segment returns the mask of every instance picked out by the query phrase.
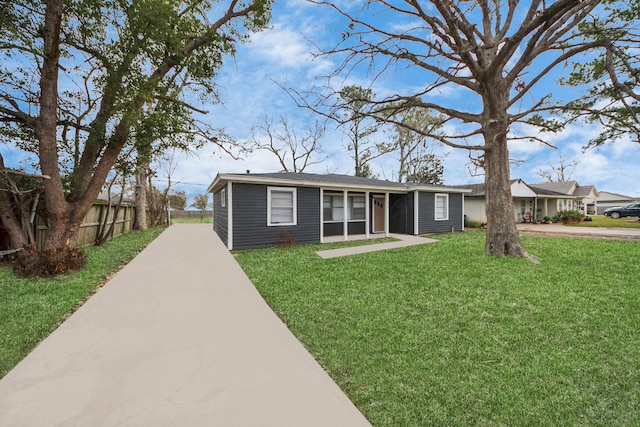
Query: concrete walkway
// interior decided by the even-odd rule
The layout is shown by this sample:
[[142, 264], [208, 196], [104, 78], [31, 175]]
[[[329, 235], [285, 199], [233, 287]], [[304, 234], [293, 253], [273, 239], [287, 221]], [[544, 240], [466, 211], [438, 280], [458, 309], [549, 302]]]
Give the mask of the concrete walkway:
[[636, 228], [614, 228], [594, 227], [566, 226], [562, 224], [517, 224], [517, 228], [523, 234], [546, 235], [574, 237], [595, 238], [611, 239], [622, 240], [640, 240], [640, 229]]
[[265, 303], [233, 258], [208, 225], [177, 224], [169, 228], [120, 272], [0, 382], [0, 426], [335, 426], [369, 426], [368, 422]]
[[316, 254], [324, 259], [353, 255], [358, 254], [385, 250], [405, 247], [437, 242], [437, 240], [418, 236], [398, 234], [390, 234], [390, 236], [399, 240], [392, 242], [349, 247], [329, 250], [317, 251]]

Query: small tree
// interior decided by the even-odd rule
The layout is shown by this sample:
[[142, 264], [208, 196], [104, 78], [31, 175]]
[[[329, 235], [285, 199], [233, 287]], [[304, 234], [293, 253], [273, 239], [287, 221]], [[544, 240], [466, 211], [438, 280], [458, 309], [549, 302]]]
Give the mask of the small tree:
[[208, 194], [204, 193], [206, 194], [201, 194], [194, 196], [194, 202], [191, 206], [196, 208], [196, 209], [200, 210], [201, 214], [201, 222], [204, 218], [204, 216], [207, 209], [208, 208], [212, 206], [210, 202], [209, 201]]
[[354, 85], [343, 87], [339, 94], [340, 102], [329, 116], [343, 126], [347, 127], [346, 135], [349, 140], [348, 149], [353, 153], [352, 157], [354, 161], [354, 176], [369, 177], [373, 176], [368, 162], [385, 153], [376, 151], [376, 145], [371, 142], [369, 137], [378, 131], [378, 126], [376, 120], [365, 114], [367, 105], [376, 96], [371, 89]]
[[[379, 151], [386, 153], [392, 153], [398, 156], [398, 182], [415, 182], [435, 184], [441, 184], [444, 171], [441, 158], [433, 153], [427, 151], [427, 142], [432, 139], [424, 135], [435, 134], [442, 125], [442, 118], [416, 108], [392, 110], [396, 120], [400, 123], [392, 126], [392, 132], [391, 142], [386, 144], [380, 144]], [[417, 132], [412, 129], [420, 129], [422, 132]], [[436, 141], [435, 144], [442, 145]]]
[[173, 190], [168, 195], [170, 209], [181, 210], [186, 209], [187, 195], [185, 191], [177, 191]]

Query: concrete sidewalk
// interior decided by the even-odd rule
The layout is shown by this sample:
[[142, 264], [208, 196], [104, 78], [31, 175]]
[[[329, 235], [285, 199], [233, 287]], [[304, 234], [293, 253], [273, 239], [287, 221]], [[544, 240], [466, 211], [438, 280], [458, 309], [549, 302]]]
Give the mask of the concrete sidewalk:
[[411, 246], [438, 242], [437, 240], [418, 236], [398, 234], [392, 234], [389, 236], [398, 239], [397, 241], [384, 243], [356, 246], [344, 248], [317, 251], [316, 254], [324, 259], [339, 257], [372, 252]]
[[177, 224], [170, 227], [120, 272], [0, 382], [0, 426], [369, 426], [368, 422], [264, 302], [234, 259], [208, 225]]

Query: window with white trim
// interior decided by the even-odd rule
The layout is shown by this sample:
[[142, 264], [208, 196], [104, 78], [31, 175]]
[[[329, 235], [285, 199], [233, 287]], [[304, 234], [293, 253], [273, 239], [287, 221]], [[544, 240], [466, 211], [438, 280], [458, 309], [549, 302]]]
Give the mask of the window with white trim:
[[[323, 197], [323, 222], [342, 222], [344, 219], [344, 195], [336, 193], [325, 193]], [[347, 217], [349, 221], [361, 221], [365, 220], [366, 205], [364, 196], [356, 195], [348, 195], [347, 202]]]
[[349, 196], [348, 201], [348, 220], [365, 220], [365, 196]]
[[435, 221], [449, 220], [449, 194], [435, 194]]
[[221, 207], [226, 207], [226, 188], [222, 188], [220, 192], [220, 201]]
[[325, 193], [323, 197], [323, 221], [326, 222], [343, 221], [344, 217], [344, 200], [342, 194], [327, 194]]
[[267, 224], [271, 226], [297, 225], [297, 202], [296, 198], [297, 192], [295, 188], [277, 187], [268, 187], [267, 200]]

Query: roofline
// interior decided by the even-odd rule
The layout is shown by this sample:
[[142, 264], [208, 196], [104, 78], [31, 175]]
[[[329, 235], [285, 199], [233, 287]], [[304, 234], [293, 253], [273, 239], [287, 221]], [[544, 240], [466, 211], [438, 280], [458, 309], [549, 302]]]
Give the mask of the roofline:
[[411, 183], [404, 184], [405, 189], [393, 186], [386, 186], [359, 184], [345, 184], [328, 182], [312, 181], [301, 179], [278, 178], [247, 174], [221, 174], [219, 172], [207, 189], [207, 193], [212, 192], [222, 185], [227, 182], [239, 183], [260, 184], [287, 185], [336, 189], [337, 190], [348, 189], [366, 191], [385, 191], [399, 193], [403, 193], [417, 190], [430, 191], [446, 191], [452, 193], [468, 193], [472, 190], [463, 188]]

